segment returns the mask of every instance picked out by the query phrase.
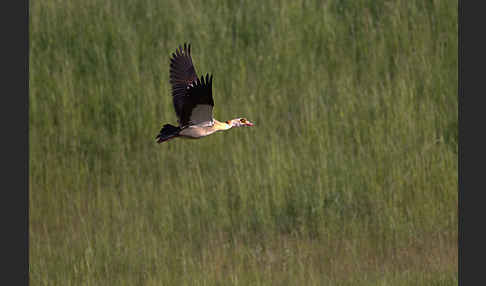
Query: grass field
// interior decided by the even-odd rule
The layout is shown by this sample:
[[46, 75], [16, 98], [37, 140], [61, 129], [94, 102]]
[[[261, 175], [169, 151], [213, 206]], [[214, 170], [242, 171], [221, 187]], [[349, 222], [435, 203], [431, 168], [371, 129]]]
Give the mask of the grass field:
[[[457, 1], [443, 0], [373, 0], [203, 1], [155, 1], [50, 0], [30, 1], [29, 182], [29, 273], [30, 285], [458, 285], [457, 241], [458, 233], [458, 44]], [[163, 123], [176, 123], [168, 79], [169, 55], [183, 42], [192, 43], [192, 55], [198, 74], [212, 73], [216, 119], [225, 120], [245, 116], [257, 125], [215, 134], [200, 140], [175, 140], [159, 145], [154, 140]]]

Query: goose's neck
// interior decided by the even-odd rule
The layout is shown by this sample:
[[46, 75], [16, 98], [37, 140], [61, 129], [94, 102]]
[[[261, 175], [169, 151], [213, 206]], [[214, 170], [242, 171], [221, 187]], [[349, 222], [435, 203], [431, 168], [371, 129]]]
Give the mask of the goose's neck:
[[221, 122], [217, 120], [213, 120], [215, 121], [214, 127], [218, 130], [227, 130], [232, 128], [233, 127], [230, 120], [225, 122]]

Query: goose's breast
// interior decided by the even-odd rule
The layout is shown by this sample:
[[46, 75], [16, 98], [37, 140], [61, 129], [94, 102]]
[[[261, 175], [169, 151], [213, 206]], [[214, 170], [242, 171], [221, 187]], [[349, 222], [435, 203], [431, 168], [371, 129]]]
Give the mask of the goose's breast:
[[193, 138], [198, 138], [203, 137], [209, 135], [213, 133], [217, 130], [212, 127], [191, 126], [184, 129], [179, 132], [179, 135], [186, 137]]

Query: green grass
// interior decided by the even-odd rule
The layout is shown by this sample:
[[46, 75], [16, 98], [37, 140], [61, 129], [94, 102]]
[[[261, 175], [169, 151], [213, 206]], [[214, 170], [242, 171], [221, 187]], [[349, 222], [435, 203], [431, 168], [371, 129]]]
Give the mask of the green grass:
[[[204, 5], [193, 1], [60, 1], [30, 1], [29, 188], [29, 276], [31, 285], [457, 285], [458, 188], [458, 46], [457, 1], [388, 0], [322, 1], [204, 1]], [[176, 123], [168, 80], [169, 56], [179, 44], [190, 41], [197, 73], [214, 73], [215, 118], [223, 120], [244, 116], [258, 124], [252, 128], [239, 128], [197, 140], [175, 140], [159, 145], [154, 140], [163, 123]]]

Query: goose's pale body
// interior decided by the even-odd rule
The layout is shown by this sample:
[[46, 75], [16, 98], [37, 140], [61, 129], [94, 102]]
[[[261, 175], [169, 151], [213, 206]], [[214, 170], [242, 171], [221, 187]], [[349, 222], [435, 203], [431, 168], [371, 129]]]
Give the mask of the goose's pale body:
[[183, 129], [179, 132], [179, 136], [182, 136], [191, 138], [196, 139], [210, 135], [218, 131], [222, 131], [230, 129], [233, 126], [231, 126], [227, 123], [220, 122], [214, 119], [214, 123], [211, 127], [211, 125], [207, 126], [193, 125], [187, 127]]

